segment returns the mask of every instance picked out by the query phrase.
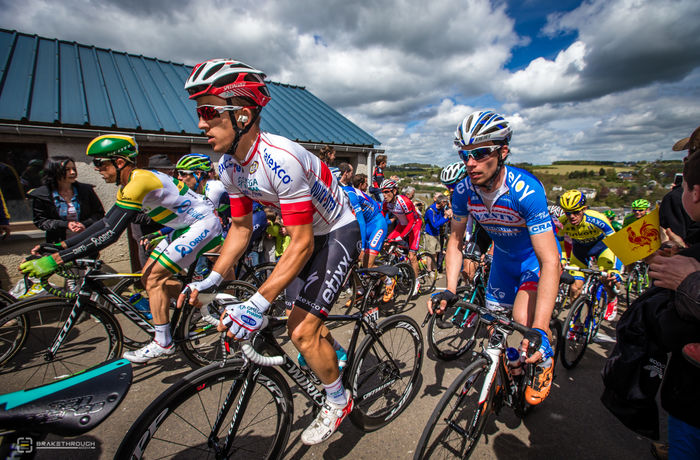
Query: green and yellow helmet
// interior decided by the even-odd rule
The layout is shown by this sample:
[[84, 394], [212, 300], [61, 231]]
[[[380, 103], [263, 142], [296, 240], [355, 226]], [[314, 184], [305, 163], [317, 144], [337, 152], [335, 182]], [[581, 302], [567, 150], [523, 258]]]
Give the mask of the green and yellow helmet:
[[562, 209], [566, 212], [573, 212], [578, 211], [586, 207], [586, 198], [584, 194], [578, 190], [569, 190], [560, 197], [560, 205]]
[[212, 162], [209, 156], [204, 154], [191, 153], [193, 154], [187, 154], [179, 159], [176, 165], [176, 169], [180, 171], [185, 171], [189, 172], [194, 171], [203, 171], [208, 172], [212, 170], [213, 166]]
[[634, 201], [633, 201], [631, 205], [631, 206], [633, 210], [645, 210], [649, 208], [650, 208], [650, 203], [648, 200], [644, 199], [638, 199]]
[[89, 157], [96, 158], [122, 158], [133, 163], [138, 153], [138, 147], [136, 141], [132, 136], [117, 134], [108, 134], [97, 137], [91, 141], [87, 148], [86, 153]]

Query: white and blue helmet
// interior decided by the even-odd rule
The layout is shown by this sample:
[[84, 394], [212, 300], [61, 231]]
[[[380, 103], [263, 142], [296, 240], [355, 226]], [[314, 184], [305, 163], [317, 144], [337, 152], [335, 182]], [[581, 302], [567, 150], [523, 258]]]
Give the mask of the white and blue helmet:
[[454, 163], [450, 164], [443, 168], [440, 177], [441, 182], [445, 185], [451, 185], [455, 184], [463, 179], [467, 176], [467, 172], [466, 167], [463, 161], [459, 161]]
[[508, 143], [512, 135], [512, 130], [508, 121], [498, 114], [492, 111], [475, 111], [466, 117], [458, 127], [455, 133], [455, 137], [454, 144], [457, 149], [462, 149], [468, 146], [488, 141], [492, 141], [500, 143]]

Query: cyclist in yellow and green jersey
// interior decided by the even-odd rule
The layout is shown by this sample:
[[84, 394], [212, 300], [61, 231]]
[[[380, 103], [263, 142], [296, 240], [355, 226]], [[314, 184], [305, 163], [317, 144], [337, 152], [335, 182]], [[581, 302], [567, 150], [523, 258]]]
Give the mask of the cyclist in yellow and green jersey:
[[[142, 271], [142, 282], [148, 294], [155, 332], [154, 340], [139, 350], [125, 352], [124, 357], [132, 362], [143, 363], [153, 358], [174, 353], [174, 346], [169, 325], [169, 291], [177, 292], [179, 285], [172, 280], [172, 276], [195, 261], [198, 255], [221, 244], [221, 226], [211, 203], [202, 196], [189, 189], [185, 183], [157, 171], [136, 168], [135, 161], [138, 154], [138, 147], [133, 137], [119, 134], [110, 134], [97, 137], [88, 145], [87, 155], [92, 158], [95, 168], [107, 183], [116, 183], [119, 187], [116, 203], [102, 219], [75, 236], [61, 243], [57, 253], [25, 262], [20, 267], [23, 272], [31, 276], [42, 277], [53, 273], [59, 265], [75, 260], [114, 243], [142, 209], [155, 221], [174, 229], [156, 246]], [[49, 248], [46, 244], [35, 247], [32, 252], [37, 254]]]
[[631, 205], [632, 209], [632, 213], [625, 216], [622, 226], [625, 227], [639, 219], [645, 215], [649, 212], [650, 204], [649, 200], [643, 199], [638, 199], [633, 201]]
[[609, 209], [610, 210], [605, 211], [604, 215], [607, 217], [616, 233], [619, 230], [623, 227], [621, 223], [616, 220], [615, 221], [616, 216], [615, 212], [613, 210]]
[[[596, 211], [588, 209], [585, 195], [578, 190], [569, 190], [560, 197], [560, 205], [565, 213], [559, 219], [563, 226], [558, 234], [569, 236], [572, 241], [572, 250], [570, 264], [582, 268], [588, 268], [588, 260], [596, 259], [596, 265], [608, 272], [608, 278], [605, 283], [609, 301], [604, 318], [611, 322], [617, 315], [617, 296], [613, 287], [621, 281], [620, 272], [622, 264], [602, 240], [607, 236], [612, 235], [615, 231], [606, 216]], [[576, 280], [572, 287], [572, 298], [576, 298], [580, 294], [584, 280], [584, 274], [575, 270], [572, 274]]]

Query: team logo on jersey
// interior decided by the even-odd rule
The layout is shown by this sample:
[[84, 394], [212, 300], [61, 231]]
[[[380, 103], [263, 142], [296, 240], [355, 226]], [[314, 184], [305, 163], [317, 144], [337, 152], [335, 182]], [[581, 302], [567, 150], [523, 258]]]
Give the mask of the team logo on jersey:
[[519, 195], [518, 200], [521, 201], [528, 196], [535, 192], [535, 190], [531, 189], [530, 186], [525, 183], [520, 174], [515, 178], [513, 172], [508, 171], [508, 178], [515, 192]]
[[257, 170], [259, 165], [257, 160], [256, 159], [251, 165], [249, 172], [251, 174], [255, 173]]

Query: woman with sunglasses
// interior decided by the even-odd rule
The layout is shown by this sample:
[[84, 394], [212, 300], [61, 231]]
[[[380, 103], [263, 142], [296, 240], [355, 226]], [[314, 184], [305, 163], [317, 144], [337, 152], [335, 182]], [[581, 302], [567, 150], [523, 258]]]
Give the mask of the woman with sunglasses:
[[[490, 234], [494, 245], [492, 265], [486, 295], [486, 307], [499, 311], [510, 310], [515, 321], [539, 331], [542, 337], [542, 345], [526, 362], [537, 363], [535, 376], [526, 388], [525, 398], [532, 405], [538, 404], [549, 395], [552, 378], [552, 351], [549, 341], [549, 325], [560, 278], [560, 251], [557, 244], [543, 186], [533, 175], [521, 169], [505, 165], [512, 133], [509, 122], [493, 111], [477, 111], [467, 116], [457, 129], [454, 143], [467, 170], [468, 177], [456, 185], [452, 198], [453, 215], [446, 256], [447, 289], [433, 296], [428, 303], [429, 312], [442, 311], [448, 303], [456, 301], [455, 293], [463, 259], [461, 250], [466, 232], [468, 217], [472, 216]], [[524, 342], [523, 351], [528, 348]]]
[[[199, 255], [221, 244], [221, 227], [211, 202], [189, 189], [184, 183], [158, 171], [137, 168], [135, 163], [138, 152], [138, 147], [133, 137], [119, 134], [108, 134], [93, 139], [87, 147], [87, 155], [92, 158], [96, 169], [107, 183], [115, 183], [119, 186], [116, 202], [104, 218], [96, 222], [83, 232], [60, 243], [59, 252], [22, 263], [19, 269], [31, 276], [42, 277], [53, 273], [59, 265], [85, 256], [117, 241], [119, 237], [142, 210], [158, 223], [174, 229], [154, 249], [143, 269], [141, 281], [148, 295], [155, 333], [154, 340], [142, 348], [124, 353], [124, 358], [137, 363], [144, 363], [156, 357], [173, 354], [175, 350], [169, 323], [170, 299], [175, 296], [180, 285], [171, 277], [193, 263]], [[42, 252], [39, 245], [32, 252]]]
[[338, 296], [342, 282], [359, 253], [360, 229], [347, 197], [327, 165], [300, 145], [283, 137], [260, 130], [261, 111], [271, 98], [264, 73], [238, 61], [225, 59], [215, 59], [196, 65], [184, 86], [196, 103], [199, 124], [214, 151], [223, 154], [218, 165], [218, 173], [230, 196], [232, 224], [211, 274], [205, 280], [189, 284], [191, 302], [196, 301], [198, 292], [215, 288], [243, 254], [253, 231], [252, 214], [254, 201], [279, 210], [291, 241], [269, 276], [248, 301], [228, 306], [221, 318], [219, 330], [228, 330], [230, 336], [243, 341], [259, 329], [270, 303], [285, 289], [289, 311], [287, 325], [291, 340], [313, 372], [319, 377], [326, 391], [326, 402], [313, 422], [301, 435], [302, 442], [307, 445], [318, 444], [331, 436], [353, 407], [351, 393], [343, 387], [338, 366], [339, 345], [324, 325], [324, 321]]
[[53, 156], [48, 159], [44, 165], [42, 181], [43, 185], [35, 189], [30, 190], [28, 194], [33, 200], [33, 220], [35, 225], [46, 232], [46, 243], [59, 243], [68, 237], [81, 232], [104, 216], [104, 209], [92, 185], [82, 183], [77, 181], [78, 174], [75, 163], [69, 156]]
[[[620, 273], [622, 265], [613, 252], [604, 244], [603, 239], [615, 233], [613, 226], [606, 216], [596, 211], [588, 209], [585, 195], [578, 190], [569, 190], [560, 197], [560, 204], [565, 213], [559, 219], [563, 226], [559, 233], [563, 236], [568, 236], [572, 242], [570, 265], [588, 269], [588, 261], [592, 259], [596, 261], [596, 265], [609, 272], [608, 278], [605, 283], [609, 301], [605, 312], [604, 319], [610, 321], [614, 320], [617, 314], [617, 296], [613, 287], [621, 281]], [[577, 298], [581, 291], [585, 277], [582, 272], [575, 271], [571, 273], [576, 280], [571, 287], [571, 299]]]

